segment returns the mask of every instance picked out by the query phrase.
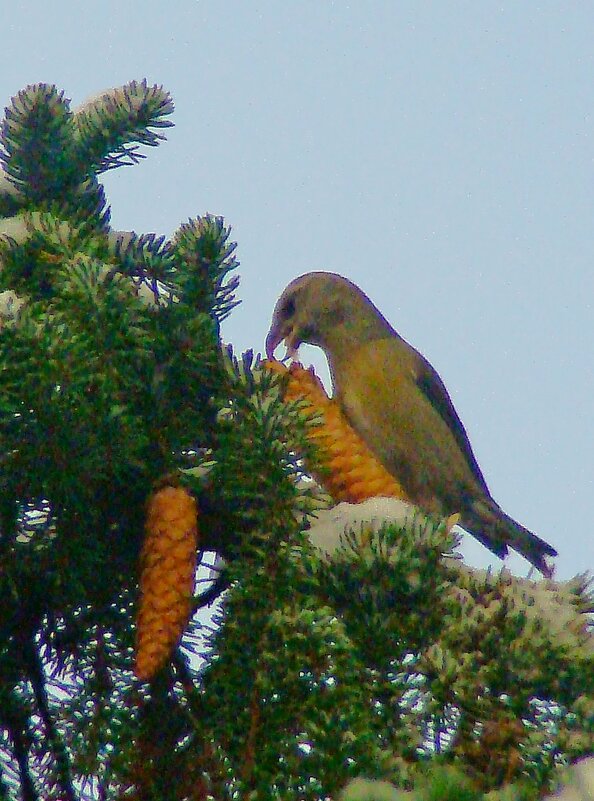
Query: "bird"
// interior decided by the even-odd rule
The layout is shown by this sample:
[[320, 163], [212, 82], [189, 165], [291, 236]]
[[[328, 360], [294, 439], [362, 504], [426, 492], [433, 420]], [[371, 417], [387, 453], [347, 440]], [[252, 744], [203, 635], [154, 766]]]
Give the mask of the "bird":
[[493, 498], [473, 452], [468, 436], [440, 376], [424, 356], [399, 335], [364, 292], [347, 278], [331, 272], [309, 272], [289, 282], [276, 303], [265, 345], [267, 358], [274, 361], [276, 348], [284, 340], [288, 357], [295, 357], [301, 343], [320, 346], [328, 361], [334, 397], [349, 423], [383, 465], [400, 483], [411, 502], [427, 513], [443, 516], [460, 515], [459, 524], [501, 559], [505, 558], [510, 547], [522, 555], [546, 577], [553, 575], [547, 558], [558, 555], [553, 547], [505, 513]]

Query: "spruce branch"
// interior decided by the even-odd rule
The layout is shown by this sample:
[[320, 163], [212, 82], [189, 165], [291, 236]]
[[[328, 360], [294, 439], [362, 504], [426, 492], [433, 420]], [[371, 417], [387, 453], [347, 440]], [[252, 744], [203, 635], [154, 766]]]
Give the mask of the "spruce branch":
[[26, 649], [26, 658], [30, 680], [38, 710], [45, 729], [45, 733], [52, 746], [56, 769], [56, 783], [59, 788], [60, 794], [64, 801], [77, 801], [77, 796], [74, 789], [70, 761], [65, 744], [50, 710], [50, 706], [46, 686], [46, 679], [37, 644], [29, 639]]
[[[16, 203], [19, 196], [19, 191], [13, 182], [12, 182], [4, 169], [0, 166], [0, 203], [9, 202], [10, 198]], [[9, 216], [9, 213], [1, 213], [0, 217], [4, 217]]]
[[210, 606], [229, 588], [230, 584], [229, 578], [222, 572], [214, 581], [209, 589], [197, 595], [194, 600], [193, 609], [193, 613], [205, 607]]
[[171, 289], [168, 285], [173, 276], [173, 257], [171, 244], [165, 237], [154, 234], [146, 234], [138, 235], [133, 232], [111, 231], [108, 236], [109, 253], [114, 258], [114, 264], [110, 275], [120, 272], [132, 279], [136, 287], [145, 286], [151, 291], [146, 300], [157, 305], [167, 305], [173, 302], [175, 298]]
[[208, 311], [220, 324], [240, 302], [234, 296], [240, 281], [237, 276], [229, 277], [229, 273], [239, 265], [234, 255], [236, 243], [229, 241], [231, 230], [220, 216], [206, 215], [190, 221], [179, 228], [173, 238], [172, 243], [177, 263], [188, 265], [191, 269], [179, 274], [177, 281], [183, 299], [200, 310]]
[[25, 200], [14, 183], [10, 179], [6, 172], [0, 165], [0, 219], [9, 217], [15, 215], [19, 209], [23, 206]]
[[515, 576], [503, 566], [500, 571], [483, 570], [467, 566], [453, 551], [458, 542], [458, 535], [454, 528], [446, 538], [447, 528], [440, 528], [437, 520], [432, 521], [410, 505], [398, 499], [386, 498], [372, 498], [360, 504], [344, 503], [316, 510], [309, 515], [308, 538], [326, 560], [334, 561], [346, 558], [358, 544], [367, 541], [381, 553], [387, 539], [380, 533], [390, 524], [407, 531], [407, 539], [412, 539], [415, 551], [428, 545], [443, 549], [442, 563], [451, 573], [452, 591], [461, 606], [469, 601], [468, 593], [471, 587], [476, 594], [484, 596], [495, 590], [507, 596], [510, 609], [522, 609], [527, 627], [544, 623], [551, 638], [561, 647], [567, 648], [575, 659], [589, 658], [594, 655], [594, 577], [586, 572], [564, 582], [549, 580], [536, 581]]
[[0, 211], [6, 217], [25, 205], [32, 207], [41, 205], [59, 216], [74, 216], [84, 221], [91, 220], [100, 227], [106, 230], [109, 216], [102, 187], [98, 184], [97, 175], [103, 171], [127, 164], [135, 164], [145, 156], [138, 151], [141, 146], [156, 147], [165, 137], [158, 131], [173, 124], [164, 118], [174, 110], [170, 96], [159, 86], [149, 87], [145, 79], [104, 93], [73, 114], [68, 100], [53, 85], [39, 84], [28, 86], [16, 95], [7, 109], [0, 133], [1, 155], [4, 166], [0, 182]]
[[[0, 286], [20, 293], [23, 298], [38, 300], [53, 295], [56, 290], [54, 279], [60, 266], [84, 253], [88, 256], [104, 260], [109, 259], [108, 243], [103, 230], [90, 227], [88, 216], [84, 221], [71, 215], [66, 219], [49, 211], [26, 211], [16, 217], [0, 221]], [[107, 277], [109, 263], [102, 272]]]
[[73, 152], [73, 127], [69, 101], [52, 85], [40, 83], [25, 88], [12, 98], [0, 130], [1, 156], [7, 176], [23, 196], [33, 203], [38, 203], [46, 198], [58, 196], [78, 181], [79, 171]]
[[[216, 446], [212, 454], [213, 463], [206, 480], [211, 494], [202, 502], [208, 517], [217, 519], [209, 510], [217, 509], [219, 521], [205, 531], [205, 547], [219, 551], [227, 557], [257, 558], [265, 540], [290, 537], [299, 531], [301, 517], [310, 506], [308, 492], [298, 492], [296, 482], [303, 473], [303, 466], [288, 446], [296, 437], [306, 451], [310, 448], [303, 433], [304, 426], [296, 408], [288, 407], [280, 398], [277, 377], [258, 367], [250, 350], [237, 359], [229, 346], [221, 355], [225, 376], [221, 387], [223, 391], [216, 401], [219, 406], [216, 431]], [[197, 495], [204, 495], [204, 487], [197, 481]], [[252, 447], [257, 441], [259, 448]]]
[[19, 787], [23, 801], [39, 801], [39, 797], [29, 763], [29, 755], [32, 744], [32, 734], [30, 724], [30, 713], [23, 699], [13, 689], [8, 693], [4, 687], [2, 708], [0, 706], [0, 723], [9, 733], [15, 760], [17, 764]]
[[149, 86], [145, 80], [133, 81], [121, 87], [106, 91], [86, 102], [74, 115], [75, 140], [77, 144], [77, 160], [90, 172], [99, 173], [122, 166], [136, 164], [146, 156], [139, 151], [140, 146], [156, 147], [166, 138], [159, 131], [174, 124], [165, 118], [174, 111], [173, 102], [168, 92], [158, 85]]
[[[459, 560], [441, 556], [449, 547], [443, 527], [423, 532], [401, 514], [401, 501], [379, 499], [354, 506], [342, 503], [333, 510], [319, 512], [310, 531], [315, 543], [320, 541], [316, 528], [335, 526], [334, 549], [327, 531], [322, 538], [324, 557], [319, 569], [324, 595], [342, 613], [350, 635], [364, 651], [364, 662], [377, 672], [368, 692], [376, 698], [378, 677], [384, 675], [392, 692], [399, 686], [389, 676], [394, 659], [400, 666], [400, 675], [418, 676], [416, 711], [405, 706], [406, 684], [401, 685], [401, 699], [390, 704], [402, 713], [394, 721], [400, 732], [406, 718], [422, 725], [424, 741], [434, 740], [426, 756], [435, 753], [443, 730], [446, 757], [460, 760], [478, 784], [490, 788], [527, 774], [542, 785], [558, 763], [553, 744], [562, 742], [571, 716], [569, 712], [582, 692], [587, 698], [594, 693], [594, 684], [584, 676], [594, 675], [594, 641], [590, 617], [593, 597], [584, 576], [564, 584], [515, 578], [504, 570], [495, 575], [465, 567]], [[592, 735], [586, 711], [581, 709], [574, 739], [576, 755], [583, 754], [586, 742]], [[401, 521], [391, 528], [386, 510], [393, 505], [394, 519]], [[350, 603], [356, 592], [357, 605]], [[424, 697], [424, 710], [418, 706]]]

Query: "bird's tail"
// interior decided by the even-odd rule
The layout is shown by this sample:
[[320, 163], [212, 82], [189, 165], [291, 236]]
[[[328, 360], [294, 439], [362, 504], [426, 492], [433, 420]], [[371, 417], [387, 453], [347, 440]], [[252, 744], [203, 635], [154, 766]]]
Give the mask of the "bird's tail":
[[491, 499], [474, 500], [470, 508], [465, 511], [460, 524], [487, 547], [502, 558], [506, 556], [509, 546], [519, 553], [538, 569], [545, 577], [551, 577], [552, 569], [546, 560], [546, 556], [557, 556], [556, 550], [546, 542], [511, 518]]

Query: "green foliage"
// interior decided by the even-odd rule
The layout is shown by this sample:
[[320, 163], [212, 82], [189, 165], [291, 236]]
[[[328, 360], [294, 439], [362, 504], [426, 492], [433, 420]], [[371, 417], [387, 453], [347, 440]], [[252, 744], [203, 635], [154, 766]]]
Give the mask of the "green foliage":
[[172, 126], [171, 122], [163, 118], [173, 112], [173, 103], [169, 95], [159, 86], [149, 87], [145, 79], [141, 82], [134, 81], [118, 90], [104, 93], [86, 105], [75, 117], [75, 129], [76, 155], [79, 162], [87, 165], [88, 171], [98, 173], [125, 165], [135, 164], [146, 156], [139, 151], [139, 146], [158, 146], [165, 137], [156, 131]]
[[55, 86], [39, 84], [21, 91], [13, 98], [11, 106], [6, 109], [6, 116], [2, 126], [2, 142], [5, 152], [5, 163], [7, 172], [15, 186], [26, 198], [38, 203], [44, 199], [58, 195], [75, 183], [77, 176], [77, 166], [72, 145], [74, 125], [68, 102]]
[[482, 795], [461, 771], [451, 767], [438, 766], [426, 772], [421, 781], [418, 793], [419, 801], [479, 801]]
[[[220, 324], [237, 304], [236, 247], [222, 218], [205, 215], [182, 224], [172, 237], [113, 232], [98, 173], [141, 159], [140, 147], [158, 145], [173, 104], [162, 88], [135, 82], [103, 94], [75, 113], [55, 86], [28, 86], [13, 99], [1, 130], [5, 173], [0, 184], [0, 392], [0, 799], [246, 799], [409, 798], [427, 801], [536, 798], [552, 781], [558, 766], [594, 748], [594, 661], [587, 615], [593, 610], [585, 576], [566, 587], [524, 585], [466, 570], [448, 555], [456, 542], [438, 522], [364, 528], [347, 535], [344, 546], [326, 558], [312, 547], [307, 531], [322, 503], [301, 462], [316, 467], [316, 454], [307, 434], [320, 421], [303, 419], [300, 404], [282, 402], [279, 381], [248, 353], [238, 358], [220, 344]], [[196, 611], [181, 646], [151, 683], [139, 684], [132, 671], [140, 551], [146, 498], [163, 480], [183, 483], [198, 498], [200, 546], [225, 557], [218, 579], [195, 600]], [[216, 600], [214, 618], [203, 609]]]
[[[180, 299], [213, 316], [220, 324], [238, 303], [234, 294], [239, 282], [237, 275], [228, 280], [228, 274], [237, 267], [237, 261], [233, 255], [236, 245], [228, 242], [229, 232], [224, 226], [222, 219], [208, 216], [201, 219], [191, 220], [179, 228], [174, 239], [175, 252], [180, 268], [176, 284], [180, 292]], [[186, 269], [191, 265], [193, 269]]]
[[[152, 236], [120, 235], [105, 228], [106, 215], [81, 212], [81, 198], [93, 186], [101, 196], [94, 172], [135, 158], [125, 143], [157, 144], [160, 137], [147, 129], [166, 125], [162, 118], [172, 109], [168, 96], [158, 88], [135, 83], [106, 95], [75, 115], [55, 87], [40, 85], [24, 89], [11, 103], [2, 130], [6, 176], [15, 189], [19, 213], [0, 228], [0, 290], [19, 299], [15, 313], [3, 318], [0, 325], [0, 549], [3, 555], [0, 576], [0, 686], [9, 734], [20, 759], [21, 783], [28, 784], [27, 755], [38, 727], [47, 735], [61, 705], [46, 698], [40, 723], [34, 724], [28, 711], [39, 707], [41, 696], [31, 690], [34, 654], [43, 653], [48, 673], [69, 676], [68, 686], [87, 713], [89, 697], [104, 710], [107, 702], [89, 678], [97, 660], [106, 662], [107, 685], [126, 680], [129, 692], [138, 548], [142, 538], [144, 503], [154, 483], [168, 473], [200, 462], [201, 455], [216, 444], [214, 395], [224, 392], [225, 376], [219, 345], [217, 309], [228, 308], [237, 281], [226, 277], [235, 266], [228, 231], [219, 217], [193, 221], [183, 247], [193, 246], [200, 259], [184, 260], [175, 238], [166, 244]], [[44, 775], [58, 797], [73, 795], [73, 777], [58, 747], [53, 759], [44, 758]], [[79, 764], [77, 740], [73, 738], [67, 752]], [[198, 295], [213, 302], [197, 307]], [[66, 720], [60, 741], [68, 742]]]
[[97, 174], [112, 168], [136, 163], [145, 156], [139, 152], [140, 145], [157, 146], [164, 137], [158, 131], [171, 125], [165, 118], [174, 111], [171, 97], [161, 88], [134, 81], [120, 89], [104, 93], [75, 113], [71, 111], [69, 101], [53, 85], [41, 84], [27, 87], [16, 95], [7, 109], [1, 132], [2, 158], [7, 176], [16, 191], [6, 203], [4, 214], [16, 208], [60, 210], [59, 216], [69, 220], [75, 217], [84, 220], [94, 218], [96, 222], [105, 223], [103, 192], [97, 181]]

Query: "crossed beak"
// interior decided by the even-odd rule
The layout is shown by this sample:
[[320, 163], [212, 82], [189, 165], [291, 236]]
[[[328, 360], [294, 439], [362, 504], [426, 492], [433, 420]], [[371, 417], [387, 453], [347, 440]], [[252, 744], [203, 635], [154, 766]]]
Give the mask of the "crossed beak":
[[295, 358], [299, 345], [302, 343], [297, 334], [293, 329], [290, 324], [273, 318], [271, 326], [266, 338], [265, 349], [268, 360], [275, 360], [274, 353], [279, 344], [284, 340], [287, 351], [284, 359]]

